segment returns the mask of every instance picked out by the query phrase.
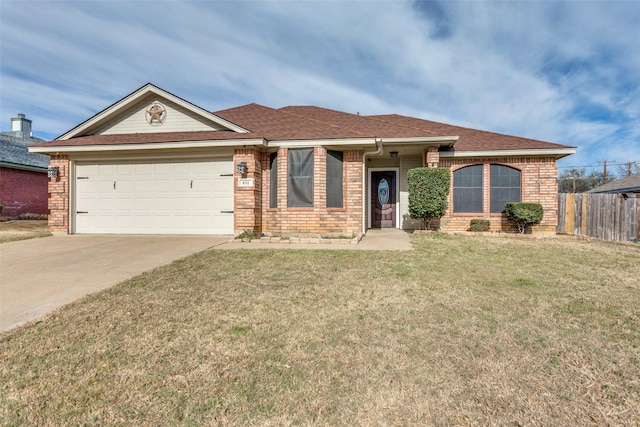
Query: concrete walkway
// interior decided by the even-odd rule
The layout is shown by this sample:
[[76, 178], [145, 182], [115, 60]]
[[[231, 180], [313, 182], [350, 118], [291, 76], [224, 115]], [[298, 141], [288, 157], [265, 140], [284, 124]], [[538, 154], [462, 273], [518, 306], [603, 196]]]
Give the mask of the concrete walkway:
[[0, 332], [38, 318], [64, 305], [72, 302], [86, 295], [106, 289], [134, 276], [206, 249], [226, 250], [251, 249], [323, 249], [346, 250], [412, 250], [409, 236], [405, 231], [393, 230], [369, 230], [357, 245], [343, 242], [328, 244], [286, 243], [243, 243], [228, 236], [132, 236], [110, 235], [70, 235], [56, 236], [4, 243], [0, 245]]
[[278, 243], [255, 240], [248, 242], [243, 242], [236, 240], [231, 240], [214, 248], [217, 249], [231, 250], [240, 249], [319, 249], [346, 250], [413, 250], [409, 235], [406, 231], [395, 229], [372, 229], [367, 231], [366, 235], [362, 237], [358, 244], [351, 243], [347, 240], [336, 243], [327, 244], [325, 243], [291, 243], [286, 240]]
[[4, 243], [0, 245], [0, 331], [4, 331], [41, 316], [81, 297], [110, 287], [122, 281], [144, 272], [228, 241], [230, 236], [142, 236], [64, 235]]

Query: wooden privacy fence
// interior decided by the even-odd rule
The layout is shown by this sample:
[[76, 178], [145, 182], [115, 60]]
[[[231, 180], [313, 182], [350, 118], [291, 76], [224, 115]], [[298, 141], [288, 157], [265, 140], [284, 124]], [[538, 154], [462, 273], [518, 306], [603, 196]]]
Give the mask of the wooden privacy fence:
[[575, 193], [559, 193], [558, 198], [558, 221], [557, 232], [561, 233], [592, 237], [603, 240], [624, 242], [640, 240], [640, 197], [636, 194], [629, 194], [626, 198], [621, 194]]

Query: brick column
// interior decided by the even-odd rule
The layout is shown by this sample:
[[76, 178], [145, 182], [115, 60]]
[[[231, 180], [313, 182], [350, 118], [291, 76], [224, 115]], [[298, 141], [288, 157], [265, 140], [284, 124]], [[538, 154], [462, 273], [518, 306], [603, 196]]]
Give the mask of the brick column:
[[363, 218], [363, 188], [365, 180], [363, 176], [362, 160], [363, 154], [363, 150], [348, 150], [344, 152], [344, 179], [345, 205], [347, 217], [346, 222], [343, 226], [345, 232], [350, 233], [361, 233], [363, 226], [362, 222]]
[[[250, 149], [235, 149], [234, 154], [234, 229], [236, 233], [240, 233], [245, 230], [260, 232], [262, 231], [262, 161], [263, 153], [252, 148]], [[247, 165], [247, 173], [241, 176], [237, 172], [237, 164], [244, 161]], [[239, 179], [253, 179], [253, 187], [239, 187]]]
[[436, 146], [429, 146], [428, 148], [427, 146], [426, 159], [425, 166], [430, 168], [433, 167], [439, 167], [439, 154], [438, 147]]
[[68, 156], [64, 155], [50, 155], [50, 167], [59, 167], [58, 175], [56, 179], [50, 179], [48, 184], [49, 198], [48, 204], [49, 212], [48, 224], [52, 232], [60, 232], [69, 233], [69, 184], [70, 164]]

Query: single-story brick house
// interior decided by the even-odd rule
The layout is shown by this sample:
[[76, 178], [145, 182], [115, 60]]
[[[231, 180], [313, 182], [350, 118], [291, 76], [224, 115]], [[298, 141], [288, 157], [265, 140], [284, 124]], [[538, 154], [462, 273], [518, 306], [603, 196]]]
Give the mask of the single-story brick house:
[[408, 216], [407, 170], [418, 167], [445, 167], [451, 169], [452, 185], [449, 208], [441, 223], [442, 230], [467, 230], [472, 218], [489, 218], [494, 231], [510, 227], [502, 212], [506, 201], [540, 202], [545, 208], [544, 220], [535, 230], [553, 232], [557, 222], [557, 159], [575, 153], [574, 147], [453, 126], [400, 115], [361, 116], [312, 106], [292, 106], [277, 109], [251, 104], [212, 113], [149, 83], [54, 140], [29, 149], [34, 152], [51, 154], [51, 168], [58, 168], [57, 178], [50, 181], [50, 227], [55, 231], [69, 233], [235, 234], [250, 230], [272, 235], [362, 233], [371, 228], [415, 228], [418, 224]]
[[23, 114], [17, 114], [19, 116], [11, 119], [11, 131], [0, 133], [0, 203], [3, 207], [2, 215], [10, 218], [29, 213], [33, 214], [44, 215], [48, 214], [48, 188], [47, 169], [49, 162], [49, 156], [28, 152], [28, 146], [42, 142], [44, 140], [32, 136], [31, 129], [32, 122]]

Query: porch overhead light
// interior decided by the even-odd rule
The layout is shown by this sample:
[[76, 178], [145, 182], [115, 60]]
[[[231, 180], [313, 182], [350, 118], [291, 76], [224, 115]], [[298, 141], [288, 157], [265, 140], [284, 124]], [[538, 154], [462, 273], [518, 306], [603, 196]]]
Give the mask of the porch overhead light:
[[398, 156], [398, 152], [396, 151], [391, 151], [390, 153], [390, 157], [393, 158], [397, 158]]

